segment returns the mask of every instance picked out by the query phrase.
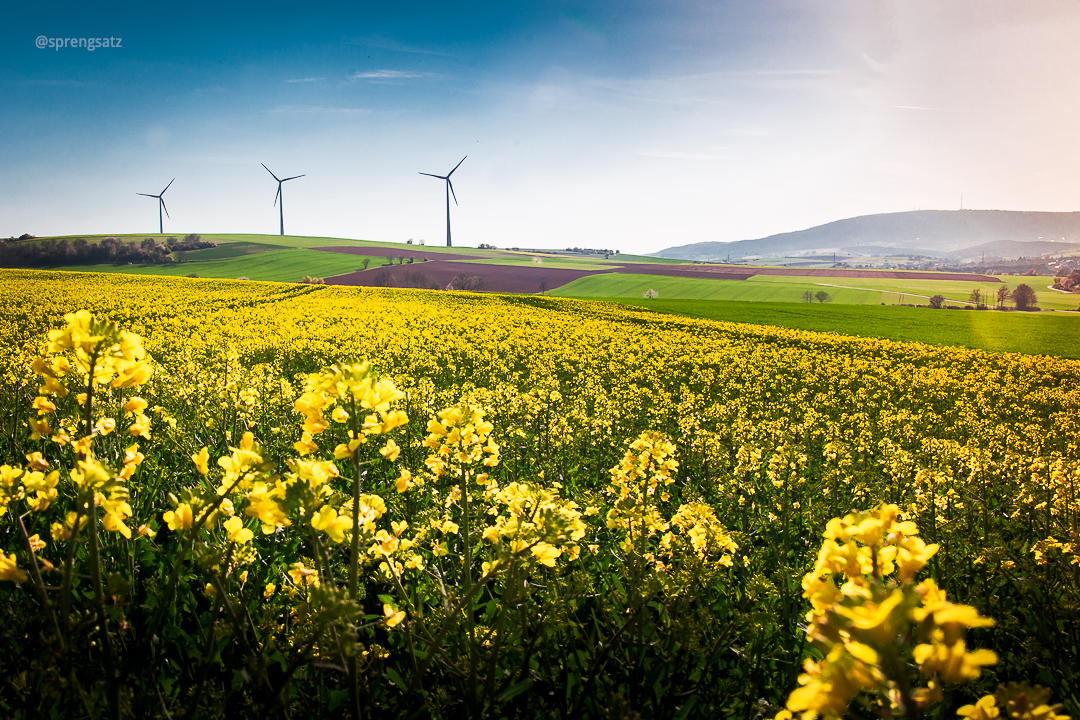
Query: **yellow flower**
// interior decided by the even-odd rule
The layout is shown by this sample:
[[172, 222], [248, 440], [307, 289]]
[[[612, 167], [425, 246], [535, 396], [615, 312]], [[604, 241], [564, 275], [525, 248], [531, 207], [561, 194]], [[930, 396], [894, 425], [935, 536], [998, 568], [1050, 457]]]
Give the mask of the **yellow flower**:
[[34, 399], [32, 406], [37, 411], [42, 414], [48, 414], [56, 411], [56, 406], [47, 397], [39, 396]]
[[128, 430], [130, 436], [140, 436], [146, 439], [150, 439], [150, 417], [142, 414], [136, 414], [134, 420]]
[[244, 527], [241, 518], [234, 516], [225, 521], [223, 526], [230, 541], [240, 544], [244, 544], [250, 541], [254, 536], [252, 531]]
[[276, 585], [273, 583], [269, 583], [264, 587], [263, 597], [268, 598], [272, 596], [276, 590]]
[[530, 548], [533, 556], [539, 563], [548, 567], [554, 567], [556, 559], [562, 554], [561, 550], [545, 542], [540, 542]]
[[191, 506], [185, 503], [181, 503], [174, 511], [166, 511], [163, 515], [163, 519], [167, 524], [172, 531], [191, 529], [194, 519]]
[[294, 585], [299, 586], [303, 583], [318, 586], [318, 578], [314, 570], [304, 566], [303, 562], [298, 561], [293, 564], [287, 573]]
[[383, 448], [378, 451], [383, 457], [392, 462], [396, 460], [400, 453], [400, 449], [393, 439], [389, 439]]
[[346, 539], [346, 533], [351, 531], [352, 523], [351, 517], [341, 515], [329, 505], [324, 505], [317, 513], [313, 514], [310, 523], [313, 528], [326, 533], [333, 542], [340, 543]]
[[314, 452], [318, 450], [318, 446], [313, 440], [310, 434], [306, 430], [302, 434], [301, 439], [292, 445], [299, 455], [303, 456]]
[[399, 476], [395, 483], [395, 488], [398, 493], [404, 493], [411, 485], [412, 474], [406, 469], [402, 468]]
[[149, 405], [143, 398], [137, 397], [133, 397], [126, 401], [123, 407], [124, 414], [141, 415]]
[[403, 611], [397, 610], [388, 604], [384, 604], [383, 610], [384, 612], [384, 619], [387, 627], [394, 627], [400, 623], [405, 617], [405, 612]]
[[5, 556], [0, 552], [0, 580], [20, 583], [25, 582], [28, 578], [27, 574], [17, 567], [15, 553], [9, 556]]
[[937, 673], [945, 682], [961, 683], [979, 677], [982, 666], [997, 664], [998, 659], [995, 652], [985, 649], [981, 649], [970, 652], [966, 651], [965, 642], [961, 639], [950, 645], [937, 641], [927, 644], [920, 644], [914, 648], [913, 657], [925, 674]]
[[994, 720], [1000, 717], [1000, 712], [996, 705], [995, 695], [986, 695], [978, 700], [975, 704], [971, 704], [960, 707], [957, 711], [957, 715], [972, 720]]
[[208, 464], [209, 458], [208, 448], [204, 446], [196, 453], [191, 456], [191, 460], [195, 465], [198, 472], [202, 475], [207, 475], [209, 470]]

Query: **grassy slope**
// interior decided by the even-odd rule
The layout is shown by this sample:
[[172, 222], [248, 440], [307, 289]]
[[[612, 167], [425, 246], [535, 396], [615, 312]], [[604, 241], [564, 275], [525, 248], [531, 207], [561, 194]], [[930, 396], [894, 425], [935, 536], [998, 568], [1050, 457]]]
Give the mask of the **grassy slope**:
[[[339, 246], [393, 248], [403, 253], [454, 259], [454, 255], [486, 254], [493, 251], [480, 251], [470, 248], [450, 248], [319, 237], [242, 234], [208, 234], [201, 235], [203, 239], [217, 242], [219, 247], [184, 253], [184, 262], [176, 265], [116, 265], [106, 264], [55, 267], [50, 269], [69, 271], [138, 274], [162, 276], [186, 276], [193, 273], [205, 278], [231, 278], [246, 277], [253, 280], [295, 282], [304, 276], [325, 277], [343, 274], [362, 269], [365, 256], [317, 252], [308, 248]], [[149, 236], [161, 242], [169, 237], [183, 238], [182, 234], [149, 234], [112, 235], [124, 242], [139, 241]], [[67, 239], [81, 238], [97, 243], [108, 235], [77, 235]], [[370, 268], [374, 270], [386, 262], [383, 257], [369, 256]], [[498, 253], [515, 258], [520, 257], [509, 253]]]
[[[310, 248], [335, 246], [389, 248], [407, 255], [485, 264], [533, 265], [533, 254], [497, 250], [482, 250], [466, 247], [425, 246], [325, 237], [205, 233], [201, 238], [218, 243], [219, 247], [181, 253], [182, 264], [175, 266], [139, 265], [97, 265], [65, 266], [53, 269], [72, 271], [178, 276], [184, 276], [194, 273], [201, 277], [220, 278], [247, 277], [251, 279], [292, 282], [304, 276], [327, 277], [362, 269], [363, 256], [309, 252]], [[543, 255], [543, 266], [553, 268], [606, 270], [615, 267], [604, 263], [602, 256], [552, 255]], [[182, 238], [183, 234], [143, 234], [112, 235], [124, 242], [138, 242], [147, 237], [163, 242], [168, 237]], [[620, 256], [619, 260], [625, 262], [660, 262], [678, 264], [679, 260], [658, 260], [641, 256]], [[65, 236], [69, 239], [82, 238], [92, 243], [101, 241], [106, 235]], [[377, 268], [386, 262], [380, 257], [370, 255], [371, 269]], [[482, 257], [478, 261], [458, 257], [462, 255]], [[50, 238], [37, 238], [34, 242]]]
[[[732, 301], [798, 303], [805, 291], [826, 290], [833, 303], [859, 305], [899, 304], [901, 293], [905, 304], [927, 304], [929, 300], [917, 296], [941, 294], [951, 301], [966, 301], [972, 289], [980, 288], [985, 292], [995, 292], [1000, 285], [993, 283], [976, 283], [948, 280], [926, 280], [871, 278], [844, 278], [775, 276], [761, 275], [739, 281], [612, 273], [579, 279], [553, 290], [551, 294], [564, 297], [637, 299], [648, 289], [656, 289], [661, 300], [727, 300]], [[1001, 278], [1010, 289], [1021, 283], [1026, 283], [1036, 291], [1041, 306], [1048, 309], [1075, 309], [1080, 303], [1080, 296], [1055, 292], [1047, 289], [1053, 278], [1008, 276]]]
[[538, 263], [528, 256], [499, 256], [497, 257], [463, 261], [475, 264], [483, 264], [513, 266], [534, 266], [540, 268], [569, 269], [588, 271], [597, 271], [613, 269], [619, 266], [604, 263], [602, 259], [598, 260], [566, 258], [551, 256], [542, 256], [542, 262]]
[[1017, 352], [1080, 359], [1080, 313], [1028, 313], [963, 310], [935, 310], [894, 306], [773, 303], [702, 300], [655, 300], [606, 298], [610, 301], [649, 308], [657, 312], [735, 322], [769, 325], [797, 329], [942, 345], [957, 345], [997, 352]]
[[[102, 265], [68, 266], [50, 269], [73, 271], [109, 273], [119, 273], [182, 277], [193, 273], [203, 278], [218, 278], [233, 279], [244, 277], [255, 280], [294, 282], [306, 275], [324, 277], [346, 273], [361, 269], [364, 256], [329, 253], [303, 249], [287, 249], [246, 255], [227, 259], [196, 262], [186, 262], [170, 265]], [[383, 262], [382, 258], [370, 257], [371, 267], [377, 267]]]

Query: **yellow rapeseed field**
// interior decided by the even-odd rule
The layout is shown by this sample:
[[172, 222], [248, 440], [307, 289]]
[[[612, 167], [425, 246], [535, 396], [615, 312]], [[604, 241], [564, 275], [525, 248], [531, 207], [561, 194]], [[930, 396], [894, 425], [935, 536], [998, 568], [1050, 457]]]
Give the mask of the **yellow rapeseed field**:
[[0, 707], [10, 717], [32, 717], [77, 703], [77, 716], [203, 717], [227, 708], [239, 716], [299, 715], [316, 706], [328, 717], [410, 713], [428, 717], [736, 716], [840, 717], [850, 705], [862, 713], [988, 717], [1028, 696], [1061, 718], [1043, 689], [997, 683], [1037, 681], [1075, 713], [1080, 691], [1080, 362], [650, 315], [632, 308], [554, 298], [30, 271], [0, 271], [0, 397], [4, 453], [0, 460], [0, 606], [11, 621], [0, 633], [10, 651], [0, 663]]

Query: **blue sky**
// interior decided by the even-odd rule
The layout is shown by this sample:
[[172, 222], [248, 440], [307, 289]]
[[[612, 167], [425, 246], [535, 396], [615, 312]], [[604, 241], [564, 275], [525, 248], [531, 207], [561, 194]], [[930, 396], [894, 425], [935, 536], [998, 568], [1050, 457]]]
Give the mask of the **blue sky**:
[[[168, 182], [166, 233], [278, 232], [274, 182], [259, 163], [280, 175], [307, 175], [284, 186], [286, 232], [392, 241], [445, 239], [443, 187], [417, 172], [443, 173], [468, 154], [454, 178], [460, 206], [453, 209], [455, 244], [536, 247], [588, 246], [644, 253], [690, 242], [758, 237], [861, 214], [927, 208], [976, 207], [1025, 210], [1073, 210], [1079, 189], [1076, 134], [1080, 7], [1076, 2], [977, 0], [831, 0], [830, 2], [612, 2], [352, 4], [66, 3], [8, 8], [0, 39], [0, 236], [154, 231], [157, 224], [155, 201], [135, 194], [159, 192]], [[120, 48], [38, 50], [37, 37], [122, 37]]]

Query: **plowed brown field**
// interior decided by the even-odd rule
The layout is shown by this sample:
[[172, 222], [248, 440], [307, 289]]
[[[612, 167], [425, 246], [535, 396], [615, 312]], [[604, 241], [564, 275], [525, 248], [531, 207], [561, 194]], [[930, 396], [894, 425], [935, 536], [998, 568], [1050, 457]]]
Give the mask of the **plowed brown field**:
[[[313, 249], [327, 252], [413, 260], [412, 264], [372, 267], [366, 270], [325, 278], [328, 285], [374, 286], [385, 285], [385, 272], [391, 273], [391, 286], [433, 287], [445, 288], [456, 275], [479, 276], [486, 291], [514, 293], [532, 293], [554, 289], [585, 276], [612, 273], [638, 274], [730, 280], [744, 280], [756, 275], [806, 276], [811, 277], [956, 280], [980, 282], [1002, 282], [998, 278], [979, 274], [833, 269], [784, 268], [722, 265], [620, 263], [616, 260], [605, 260], [605, 265], [618, 267], [602, 270], [546, 268], [542, 266], [480, 264], [460, 261], [485, 258], [481, 255], [428, 253], [414, 245], [401, 248], [359, 247], [322, 247]], [[440, 257], [453, 257], [445, 261]]]

